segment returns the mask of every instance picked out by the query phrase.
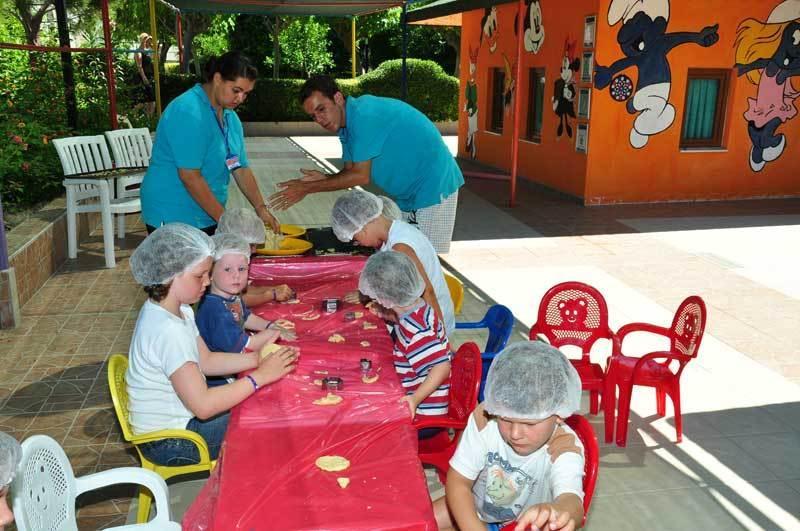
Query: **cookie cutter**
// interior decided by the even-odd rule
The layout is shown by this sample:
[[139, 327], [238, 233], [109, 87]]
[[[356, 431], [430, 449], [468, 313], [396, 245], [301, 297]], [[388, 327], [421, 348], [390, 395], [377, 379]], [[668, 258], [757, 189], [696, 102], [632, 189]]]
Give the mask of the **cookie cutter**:
[[343, 386], [343, 380], [339, 377], [326, 377], [322, 379], [322, 388], [330, 391], [334, 391], [341, 390]]

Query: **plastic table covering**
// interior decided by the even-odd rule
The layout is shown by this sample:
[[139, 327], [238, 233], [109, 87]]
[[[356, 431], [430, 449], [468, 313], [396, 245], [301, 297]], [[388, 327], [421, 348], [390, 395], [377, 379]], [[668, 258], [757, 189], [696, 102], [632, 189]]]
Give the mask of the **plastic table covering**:
[[[398, 402], [403, 394], [391, 360], [392, 344], [383, 323], [362, 306], [340, 303], [338, 312], [327, 314], [322, 311], [322, 300], [331, 297], [340, 298], [357, 287], [358, 275], [366, 260], [362, 257], [325, 257], [255, 259], [249, 272], [254, 285], [286, 283], [296, 290], [299, 304], [267, 304], [252, 310], [267, 319], [284, 318], [295, 322], [298, 340], [290, 343], [300, 347], [300, 361], [295, 372], [276, 383], [262, 389], [233, 409], [219, 464], [182, 521], [184, 530], [436, 530], [435, 522], [423, 470], [417, 456], [417, 439], [406, 404]], [[312, 401], [328, 393], [313, 381], [334, 375], [343, 379], [342, 389], [334, 392], [345, 399], [335, 406], [317, 406]], [[349, 469], [339, 472], [325, 472], [317, 468], [314, 461], [321, 455], [341, 455], [351, 462]], [[360, 358], [369, 358], [378, 380], [370, 385], [361, 381]], [[346, 342], [334, 344], [327, 340], [335, 332], [344, 337]], [[363, 316], [346, 322], [347, 312], [363, 311]], [[340, 487], [337, 478], [349, 478], [348, 487]], [[301, 318], [321, 315], [312, 321]], [[376, 327], [364, 329], [365, 322]]]

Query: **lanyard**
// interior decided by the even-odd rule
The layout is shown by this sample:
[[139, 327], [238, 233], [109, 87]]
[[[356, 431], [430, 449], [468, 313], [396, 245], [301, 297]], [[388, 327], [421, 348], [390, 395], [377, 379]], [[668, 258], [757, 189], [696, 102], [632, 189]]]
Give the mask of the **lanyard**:
[[232, 155], [229, 144], [228, 139], [228, 132], [229, 128], [227, 122], [227, 115], [223, 112], [223, 120], [225, 123], [224, 128], [218, 119], [216, 112], [213, 106], [210, 106], [212, 113], [214, 117], [214, 121], [218, 127], [223, 137], [225, 143], [226, 151], [226, 157], [231, 157]]

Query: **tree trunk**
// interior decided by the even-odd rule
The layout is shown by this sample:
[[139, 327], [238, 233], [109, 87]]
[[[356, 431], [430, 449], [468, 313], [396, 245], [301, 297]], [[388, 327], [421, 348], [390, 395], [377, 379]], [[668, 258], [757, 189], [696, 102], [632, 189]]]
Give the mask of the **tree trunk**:
[[281, 60], [281, 53], [279, 40], [280, 30], [280, 17], [276, 16], [273, 26], [273, 79], [275, 80], [279, 79], [280, 66]]
[[27, 44], [39, 45], [39, 35], [43, 18], [47, 11], [54, 7], [54, 0], [43, 0], [34, 13], [31, 13], [31, 9], [35, 6], [29, 1], [23, 0], [15, 0], [15, 5], [17, 12], [17, 17], [24, 29]]
[[446, 34], [446, 41], [449, 46], [454, 49], [455, 53], [455, 66], [453, 76], [460, 77], [460, 34], [453, 31], [451, 31]]

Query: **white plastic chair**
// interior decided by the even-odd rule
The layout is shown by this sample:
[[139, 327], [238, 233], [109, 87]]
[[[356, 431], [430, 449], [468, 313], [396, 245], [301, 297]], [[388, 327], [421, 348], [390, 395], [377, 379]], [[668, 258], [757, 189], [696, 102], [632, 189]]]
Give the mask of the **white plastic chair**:
[[[125, 214], [142, 211], [139, 197], [130, 197], [112, 198], [108, 179], [85, 179], [77, 178], [67, 178], [63, 181], [66, 191], [68, 241], [68, 256], [73, 259], [77, 257], [77, 214], [88, 212], [101, 212], [104, 237], [104, 248], [106, 267], [115, 268], [113, 214], [118, 214], [117, 219], [118, 236], [124, 239], [125, 229]], [[105, 139], [102, 135], [54, 139], [53, 143], [58, 153], [65, 176], [113, 168]]]
[[[132, 128], [130, 129], [121, 129], [105, 132], [105, 136], [110, 146], [116, 168], [129, 167], [148, 167], [152, 151], [152, 141], [151, 134], [148, 128]], [[128, 190], [128, 187], [141, 183], [145, 173], [144, 170], [141, 174], [116, 180], [116, 197], [139, 197], [139, 189]]]
[[153, 494], [157, 510], [154, 520], [143, 524], [122, 526], [111, 528], [115, 530], [166, 531], [181, 530], [180, 525], [170, 520], [168, 489], [165, 481], [154, 472], [136, 467], [125, 467], [108, 470], [76, 478], [69, 460], [58, 443], [47, 435], [34, 435], [22, 442], [22, 459], [10, 489], [16, 525], [19, 531], [77, 531], [75, 504], [76, 498], [83, 493], [116, 484], [136, 484], [146, 486]]

